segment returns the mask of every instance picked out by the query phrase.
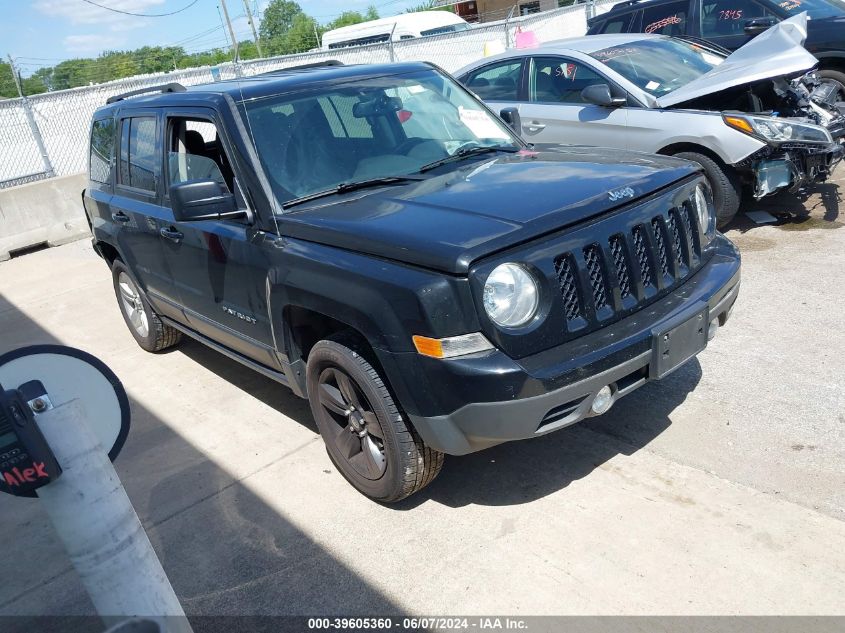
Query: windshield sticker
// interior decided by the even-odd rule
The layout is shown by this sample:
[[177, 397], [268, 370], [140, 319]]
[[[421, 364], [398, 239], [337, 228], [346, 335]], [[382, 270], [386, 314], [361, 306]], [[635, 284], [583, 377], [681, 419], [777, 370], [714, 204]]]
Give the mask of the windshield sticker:
[[650, 81], [646, 84], [645, 89], [651, 91], [657, 89], [660, 85], [660, 83], [655, 81]]
[[676, 15], [672, 15], [652, 23], [648, 25], [645, 29], [644, 33], [652, 33], [667, 26], [678, 24], [682, 22], [681, 18]]
[[565, 63], [555, 68], [555, 77], [563, 77], [570, 80], [574, 81], [577, 70], [576, 64], [572, 63]]
[[410, 85], [405, 87], [408, 92], [412, 94], [416, 94], [425, 92], [426, 88], [418, 84]]
[[508, 137], [496, 124], [488, 114], [481, 110], [470, 109], [459, 106], [459, 117], [462, 123], [478, 138], [488, 138], [507, 139]]
[[719, 13], [719, 20], [738, 20], [742, 19], [743, 9], [734, 10], [736, 9], [730, 9], [728, 10], [721, 10]]

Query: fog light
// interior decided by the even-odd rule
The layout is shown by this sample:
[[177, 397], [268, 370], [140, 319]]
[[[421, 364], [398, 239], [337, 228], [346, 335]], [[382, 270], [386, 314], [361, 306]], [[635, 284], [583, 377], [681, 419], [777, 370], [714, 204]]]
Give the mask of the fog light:
[[610, 386], [603, 386], [598, 392], [594, 398], [590, 409], [596, 414], [603, 414], [613, 405], [613, 393]]
[[709, 325], [707, 337], [708, 337], [708, 341], [712, 341], [715, 337], [718, 329], [719, 329], [719, 325], [718, 318], [711, 320]]

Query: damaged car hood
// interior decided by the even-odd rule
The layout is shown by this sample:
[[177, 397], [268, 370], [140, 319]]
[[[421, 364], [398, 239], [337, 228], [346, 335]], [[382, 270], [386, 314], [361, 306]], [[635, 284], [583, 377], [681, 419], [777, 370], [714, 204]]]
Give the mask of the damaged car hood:
[[770, 78], [789, 75], [811, 69], [819, 61], [803, 47], [807, 32], [807, 13], [805, 12], [781, 22], [765, 31], [727, 57], [724, 61], [712, 70], [680, 88], [656, 99], [656, 106], [663, 108], [673, 106], [730, 88]]

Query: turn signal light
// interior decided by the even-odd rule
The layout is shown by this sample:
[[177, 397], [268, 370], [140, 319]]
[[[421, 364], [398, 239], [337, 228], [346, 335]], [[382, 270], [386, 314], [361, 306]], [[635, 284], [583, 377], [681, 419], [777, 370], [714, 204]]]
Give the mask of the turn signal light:
[[749, 134], [755, 134], [755, 131], [749, 122], [745, 119], [740, 117], [730, 116], [725, 115], [723, 118], [726, 124], [739, 130]]
[[412, 339], [417, 352], [422, 355], [442, 359], [455, 357], [493, 349], [492, 344], [480, 333], [472, 333], [464, 335], [439, 339], [416, 335]]

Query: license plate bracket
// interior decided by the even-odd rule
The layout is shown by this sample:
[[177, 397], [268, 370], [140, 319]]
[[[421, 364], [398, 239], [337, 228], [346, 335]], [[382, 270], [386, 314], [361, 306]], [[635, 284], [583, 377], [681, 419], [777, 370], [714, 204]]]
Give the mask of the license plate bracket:
[[706, 305], [696, 310], [692, 315], [687, 314], [659, 329], [653, 330], [652, 360], [650, 370], [651, 378], [660, 379], [669, 374], [706, 348], [708, 340], [709, 310]]

